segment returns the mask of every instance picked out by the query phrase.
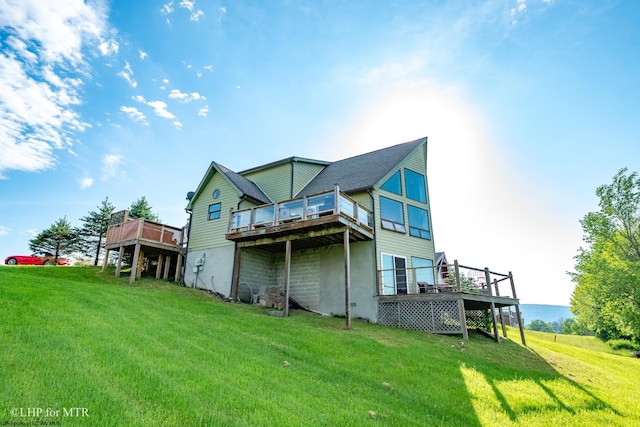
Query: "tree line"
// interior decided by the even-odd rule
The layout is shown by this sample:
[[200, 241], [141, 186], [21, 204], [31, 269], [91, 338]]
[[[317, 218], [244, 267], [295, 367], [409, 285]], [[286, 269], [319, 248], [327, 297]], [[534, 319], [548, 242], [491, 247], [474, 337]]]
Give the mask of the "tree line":
[[[108, 196], [96, 208], [80, 219], [82, 225], [78, 227], [73, 227], [66, 217], [60, 218], [49, 227], [41, 232], [29, 241], [29, 249], [35, 253], [44, 253], [51, 254], [54, 258], [53, 264], [57, 265], [58, 257], [80, 254], [93, 259], [93, 264], [98, 265], [100, 256], [104, 249], [106, 241], [106, 235], [111, 216], [115, 211], [115, 206], [109, 202]], [[151, 206], [143, 195], [131, 204], [128, 210], [130, 219], [144, 218], [150, 221], [160, 222], [158, 215], [154, 213]]]

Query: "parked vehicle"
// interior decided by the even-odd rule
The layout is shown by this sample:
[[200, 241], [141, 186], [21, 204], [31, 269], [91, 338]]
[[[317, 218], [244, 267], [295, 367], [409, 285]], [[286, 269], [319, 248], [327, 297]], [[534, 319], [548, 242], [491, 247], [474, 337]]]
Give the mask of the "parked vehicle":
[[[53, 265], [55, 257], [51, 254], [37, 255], [34, 254], [30, 255], [15, 255], [9, 256], [5, 258], [4, 263], [8, 265]], [[65, 258], [58, 258], [57, 265], [70, 265], [70, 261]]]

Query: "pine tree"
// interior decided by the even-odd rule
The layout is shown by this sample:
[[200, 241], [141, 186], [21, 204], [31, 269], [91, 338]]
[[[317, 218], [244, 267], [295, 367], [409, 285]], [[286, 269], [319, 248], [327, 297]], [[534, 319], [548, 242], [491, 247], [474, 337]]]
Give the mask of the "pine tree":
[[91, 211], [85, 216], [81, 218], [83, 224], [80, 230], [80, 236], [79, 251], [88, 256], [94, 256], [94, 265], [98, 265], [100, 254], [105, 245], [102, 239], [105, 239], [110, 217], [115, 210], [115, 207], [108, 200], [107, 196], [97, 208], [97, 210]]
[[53, 264], [57, 266], [58, 258], [62, 255], [69, 255], [75, 250], [78, 240], [78, 230], [72, 227], [65, 216], [54, 223], [48, 228], [44, 230], [35, 237], [29, 241], [29, 249], [35, 253], [40, 253], [51, 254], [54, 258]]
[[144, 196], [142, 196], [137, 200], [132, 203], [129, 209], [129, 218], [131, 219], [144, 218], [150, 221], [156, 222], [160, 222], [159, 218], [154, 212], [153, 214], [152, 208]]

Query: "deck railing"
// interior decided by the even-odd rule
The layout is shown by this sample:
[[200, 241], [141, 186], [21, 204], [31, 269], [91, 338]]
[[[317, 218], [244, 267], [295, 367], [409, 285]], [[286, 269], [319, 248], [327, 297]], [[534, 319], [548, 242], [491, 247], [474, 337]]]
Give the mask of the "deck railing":
[[144, 240], [161, 244], [178, 246], [182, 244], [183, 229], [148, 221], [143, 218], [132, 220], [127, 220], [124, 222], [110, 225], [107, 230], [106, 243], [108, 245], [137, 240]]
[[275, 203], [262, 205], [246, 209], [235, 210], [231, 212], [228, 230], [231, 233], [284, 224], [315, 219], [329, 215], [341, 215], [373, 232], [372, 215], [371, 211], [359, 204], [347, 195], [340, 192], [337, 186], [334, 190]]
[[512, 275], [493, 272], [487, 268], [482, 269], [461, 265], [456, 262], [452, 264], [446, 264], [446, 269], [442, 266], [386, 269], [378, 270], [378, 295], [392, 295], [430, 293], [450, 293], [461, 292], [469, 294], [516, 298], [516, 294]]

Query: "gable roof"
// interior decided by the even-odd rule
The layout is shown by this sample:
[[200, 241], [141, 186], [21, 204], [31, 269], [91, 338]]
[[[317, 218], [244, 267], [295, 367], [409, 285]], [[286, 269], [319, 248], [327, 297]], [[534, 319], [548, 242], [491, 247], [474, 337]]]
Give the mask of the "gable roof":
[[239, 190], [244, 195], [262, 203], [267, 204], [272, 202], [268, 196], [252, 181], [234, 172], [222, 165], [217, 164], [220, 169]]
[[194, 195], [189, 202], [186, 209], [192, 209], [194, 202], [198, 198], [213, 175], [217, 172], [224, 176], [231, 185], [235, 187], [240, 196], [245, 196], [254, 200], [260, 203], [267, 204], [272, 202], [257, 185], [253, 182], [232, 171], [224, 166], [213, 161], [197, 188]]
[[325, 168], [299, 192], [297, 196], [310, 195], [333, 189], [336, 184], [340, 185], [340, 190], [346, 193], [351, 193], [371, 189], [386, 175], [419, 146], [427, 142], [427, 137], [392, 146], [338, 161], [332, 163]]

